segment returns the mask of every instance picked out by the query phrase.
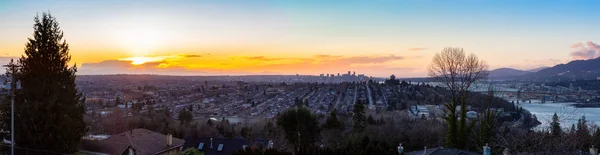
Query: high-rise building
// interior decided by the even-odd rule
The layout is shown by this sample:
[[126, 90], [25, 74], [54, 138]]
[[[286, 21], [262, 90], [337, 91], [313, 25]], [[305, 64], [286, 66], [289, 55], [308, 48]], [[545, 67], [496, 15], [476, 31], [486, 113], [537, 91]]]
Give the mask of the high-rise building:
[[352, 75], [352, 76], [356, 76], [356, 72], [354, 71]]

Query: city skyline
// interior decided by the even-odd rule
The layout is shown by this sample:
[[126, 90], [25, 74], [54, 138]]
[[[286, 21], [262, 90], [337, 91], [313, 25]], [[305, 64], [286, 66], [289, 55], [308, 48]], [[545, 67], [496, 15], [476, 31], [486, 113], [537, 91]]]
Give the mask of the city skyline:
[[434, 54], [446, 46], [461, 47], [487, 61], [491, 69], [506, 67], [521, 69], [530, 69], [600, 56], [600, 46], [594, 42], [600, 40], [600, 30], [594, 28], [600, 21], [588, 20], [590, 14], [598, 13], [591, 1], [479, 1], [475, 2], [455, 1], [381, 1], [374, 3], [355, 1], [330, 1], [325, 3], [314, 1], [262, 1], [253, 3], [241, 1], [146, 1], [142, 2], [94, 1], [14, 1], [0, 1], [0, 20], [9, 21], [0, 26], [0, 51], [4, 59], [21, 56], [28, 37], [32, 36], [33, 17], [38, 13], [49, 11], [57, 18], [71, 48], [72, 64], [78, 64], [80, 74], [124, 74], [213, 75], [295, 74], [314, 75], [333, 73], [343, 73], [349, 70], [370, 76], [385, 77], [394, 74], [399, 77], [427, 77], [426, 69]]

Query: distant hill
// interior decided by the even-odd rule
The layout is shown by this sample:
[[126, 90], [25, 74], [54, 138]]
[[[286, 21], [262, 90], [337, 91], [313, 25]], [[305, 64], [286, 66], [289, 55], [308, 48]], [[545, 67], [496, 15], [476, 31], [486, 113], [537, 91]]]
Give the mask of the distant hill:
[[577, 60], [564, 64], [560, 64], [549, 68], [543, 69], [537, 72], [529, 73], [519, 78], [521, 80], [539, 80], [550, 81], [573, 80], [590, 80], [597, 79], [600, 75], [600, 58], [594, 58], [596, 59], [582, 60]]
[[525, 70], [528, 72], [537, 72], [544, 69], [551, 68], [549, 67], [540, 67], [538, 68], [531, 69], [529, 70]]
[[527, 74], [532, 72], [509, 68], [500, 68], [490, 71], [489, 72], [488, 78], [491, 79], [502, 80], [513, 79]]

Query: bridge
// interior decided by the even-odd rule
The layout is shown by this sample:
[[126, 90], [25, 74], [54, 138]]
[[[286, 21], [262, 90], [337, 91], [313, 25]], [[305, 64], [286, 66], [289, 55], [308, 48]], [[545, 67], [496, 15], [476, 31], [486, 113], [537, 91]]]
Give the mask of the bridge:
[[562, 96], [575, 96], [578, 98], [592, 97], [588, 94], [587, 93], [571, 91], [565, 92], [560, 92], [538, 91], [522, 91], [520, 90], [516, 92], [512, 91], [494, 91], [495, 96], [506, 97], [516, 97], [517, 99], [517, 104], [521, 101], [525, 101], [538, 100], [542, 101], [542, 103], [546, 103], [548, 101], [557, 102], [557, 99]]

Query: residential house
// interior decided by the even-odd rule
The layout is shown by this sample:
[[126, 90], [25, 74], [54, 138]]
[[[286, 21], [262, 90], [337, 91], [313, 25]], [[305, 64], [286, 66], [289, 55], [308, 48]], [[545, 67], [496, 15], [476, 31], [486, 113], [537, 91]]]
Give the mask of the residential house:
[[230, 155], [237, 151], [245, 149], [251, 147], [259, 147], [261, 146], [266, 149], [269, 142], [263, 139], [258, 139], [248, 143], [248, 141], [243, 138], [232, 139], [216, 138], [207, 138], [189, 137], [185, 137], [185, 143], [183, 146], [183, 150], [190, 148], [194, 148], [204, 153], [204, 155]]
[[175, 155], [182, 151], [184, 141], [177, 138], [173, 138], [171, 134], [166, 135], [145, 129], [135, 129], [121, 133], [112, 135], [106, 139], [100, 140], [82, 140], [80, 144], [80, 149], [79, 153], [83, 154], [106, 155]]

